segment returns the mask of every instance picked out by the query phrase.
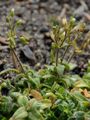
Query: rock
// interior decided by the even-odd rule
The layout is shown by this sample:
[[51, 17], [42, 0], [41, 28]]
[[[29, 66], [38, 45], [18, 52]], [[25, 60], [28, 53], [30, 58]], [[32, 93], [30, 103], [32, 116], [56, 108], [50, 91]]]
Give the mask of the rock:
[[0, 43], [6, 45], [8, 45], [8, 43], [6, 39], [7, 38], [1, 37], [0, 38]]
[[0, 71], [4, 70], [4, 64], [0, 64]]
[[30, 5], [31, 4], [35, 4], [39, 2], [39, 0], [29, 0]]
[[48, 0], [40, 0], [40, 2], [48, 2]]
[[39, 49], [35, 51], [35, 55], [37, 59], [37, 63], [38, 62], [42, 63], [43, 62], [43, 58], [42, 51]]
[[[20, 53], [20, 57], [23, 62], [25, 62], [27, 61], [30, 60], [31, 64], [35, 64], [36, 63], [36, 59], [34, 54], [32, 51], [29, 47], [28, 45], [26, 45], [24, 47], [21, 48], [21, 53]], [[27, 58], [25, 59], [25, 58]], [[25, 60], [27, 60], [25, 61]]]
[[24, 0], [17, 0], [15, 1], [22, 2], [26, 0]]
[[58, 4], [65, 3], [69, 2], [69, 0], [55, 0]]
[[44, 33], [49, 32], [49, 31], [48, 27], [43, 27], [40, 29], [40, 33]]

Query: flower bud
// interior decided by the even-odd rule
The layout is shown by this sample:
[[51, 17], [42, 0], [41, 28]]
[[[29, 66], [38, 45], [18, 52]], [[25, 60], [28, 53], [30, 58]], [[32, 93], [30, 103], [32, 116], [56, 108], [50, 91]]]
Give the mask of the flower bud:
[[18, 26], [20, 26], [23, 22], [21, 19], [17, 21], [16, 24]]
[[71, 23], [75, 23], [76, 19], [73, 17], [71, 17], [70, 21]]
[[10, 12], [10, 16], [13, 17], [14, 15], [14, 13], [15, 11], [13, 7]]
[[68, 19], [64, 18], [62, 19], [62, 23], [64, 26], [67, 25], [67, 20]]

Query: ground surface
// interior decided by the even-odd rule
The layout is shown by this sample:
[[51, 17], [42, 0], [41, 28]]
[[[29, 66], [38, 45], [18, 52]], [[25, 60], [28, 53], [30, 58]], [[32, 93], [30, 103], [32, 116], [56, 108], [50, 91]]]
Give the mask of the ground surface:
[[[37, 68], [36, 64], [39, 63], [41, 68], [45, 64], [49, 64], [50, 62], [50, 51], [51, 41], [52, 41], [49, 35], [50, 28], [49, 25], [49, 21], [51, 17], [54, 17], [58, 19], [59, 20], [64, 17], [66, 16], [68, 18], [73, 15], [74, 16], [76, 17], [77, 21], [84, 21], [87, 25], [87, 30], [90, 30], [90, 0], [0, 0], [0, 43], [0, 71], [7, 68], [12, 66], [11, 58], [10, 57], [9, 50], [5, 42], [2, 42], [3, 39], [6, 39], [7, 28], [6, 21], [6, 17], [11, 8], [14, 8], [15, 10], [15, 19], [21, 19], [23, 20], [23, 24], [18, 31], [18, 35], [24, 34], [29, 40], [31, 38], [30, 44], [28, 46], [24, 46], [24, 48], [18, 41], [17, 48], [17, 53], [23, 63], [26, 63], [35, 68]], [[86, 56], [81, 56], [81, 61], [84, 57], [84, 61], [85, 60], [90, 57], [89, 55], [84, 55]], [[31, 37], [32, 35], [32, 39]]]

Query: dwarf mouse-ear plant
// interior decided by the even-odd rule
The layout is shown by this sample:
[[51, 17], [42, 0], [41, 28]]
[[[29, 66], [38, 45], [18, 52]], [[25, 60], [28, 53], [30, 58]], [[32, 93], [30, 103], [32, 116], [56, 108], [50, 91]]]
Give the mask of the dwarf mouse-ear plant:
[[[9, 73], [13, 72], [17, 74], [15, 78], [12, 77], [17, 83], [16, 87], [17, 86], [23, 84], [24, 87], [24, 83], [25, 85], [26, 83], [29, 88], [32, 84], [32, 88], [34, 87], [38, 88], [40, 85], [40, 80], [39, 76], [35, 71], [30, 69], [29, 66], [25, 65], [22, 64], [16, 52], [16, 46], [17, 34], [16, 34], [18, 26], [21, 24], [21, 20], [17, 20], [15, 23], [14, 14], [14, 9], [12, 9], [7, 17], [7, 22], [9, 29], [7, 35], [9, 46], [10, 52], [12, 57], [13, 63], [15, 67], [15, 69], [10, 69], [12, 68], [8, 69], [4, 70], [5, 71], [0, 72], [0, 75]], [[17, 38], [22, 42], [21, 43], [24, 45], [28, 44], [28, 40], [23, 36], [21, 36]]]
[[[89, 41], [89, 40], [86, 39], [79, 47], [78, 44], [78, 43], [81, 38], [83, 33], [84, 33], [85, 28], [85, 24], [81, 22], [77, 23], [74, 17], [71, 17], [69, 21], [65, 18], [63, 18], [61, 23], [55, 24], [52, 26], [51, 35], [52, 41], [53, 39], [51, 53], [51, 58], [53, 58], [53, 63], [54, 61], [57, 67], [59, 61], [60, 62], [61, 62], [62, 63], [66, 54], [70, 51], [71, 47], [72, 48], [72, 52], [73, 51], [67, 60], [69, 62], [70, 62], [73, 56], [77, 54], [81, 54], [87, 45], [88, 45]], [[61, 57], [62, 58], [59, 58], [60, 55], [59, 54], [61, 49], [64, 49], [64, 51]], [[60, 59], [60, 61], [58, 60]]]
[[56, 25], [52, 27], [51, 36], [53, 40], [52, 46], [51, 55], [52, 61], [54, 61], [57, 67], [58, 63], [59, 55], [59, 51], [63, 44], [65, 39], [65, 33], [63, 29], [60, 29], [60, 25]]
[[[11, 9], [11, 10], [8, 16], [7, 17], [7, 22], [9, 29], [8, 33], [7, 34], [9, 45], [10, 51], [14, 65], [16, 69], [14, 70], [18, 70], [20, 72], [19, 77], [21, 76], [21, 78], [28, 79], [26, 80], [35, 85], [39, 84], [38, 83], [37, 81], [39, 80], [36, 81], [32, 79], [34, 78], [30, 77], [35, 75], [31, 75], [34, 74], [33, 70], [29, 70], [31, 69], [26, 66], [25, 68], [25, 65], [22, 64], [16, 52], [16, 47], [17, 33], [16, 34], [18, 26], [20, 26], [22, 22], [23, 21], [19, 20], [15, 21], [14, 16], [15, 16], [14, 9]], [[21, 36], [17, 38], [21, 41], [21, 43], [24, 45], [28, 44], [28, 40], [23, 36]], [[26, 69], [27, 68], [29, 69]]]
[[[9, 14], [6, 19], [9, 31], [8, 29], [8, 31], [7, 36], [9, 44], [10, 52], [12, 57], [13, 63], [15, 67], [15, 68], [19, 69], [19, 70], [24, 72], [24, 69], [22, 64], [19, 58], [16, 53], [16, 49], [15, 51], [16, 47], [17, 32], [16, 34], [17, 31], [17, 28], [21, 25], [22, 21], [23, 20], [16, 20], [16, 22], [14, 18], [15, 16], [14, 8], [13, 10], [12, 8]], [[20, 36], [19, 41], [20, 39], [21, 43], [25, 44], [23, 45], [27, 44], [28, 44], [28, 43], [27, 39], [23, 36]]]
[[[51, 55], [56, 56], [53, 58], [57, 59], [55, 61], [57, 67], [59, 61], [58, 62], [59, 58], [59, 53], [62, 48], [65, 48], [65, 51], [61, 59], [60, 60], [62, 62], [66, 53], [68, 49], [71, 45], [70, 37], [72, 36], [70, 36], [72, 28], [75, 26], [75, 19], [73, 18], [74, 19], [70, 19], [69, 23], [65, 17], [63, 20], [62, 18], [62, 22], [56, 25], [56, 24], [52, 26], [51, 36], [53, 40], [52, 47], [52, 48], [51, 54], [52, 53]], [[54, 54], [56, 55], [53, 55]]]

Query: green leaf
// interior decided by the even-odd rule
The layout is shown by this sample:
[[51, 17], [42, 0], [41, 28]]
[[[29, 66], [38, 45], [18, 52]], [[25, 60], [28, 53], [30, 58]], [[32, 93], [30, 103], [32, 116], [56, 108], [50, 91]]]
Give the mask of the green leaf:
[[12, 98], [9, 96], [3, 96], [1, 97], [0, 95], [0, 113], [9, 114], [10, 114], [10, 113], [12, 110], [14, 105], [12, 101]]
[[64, 65], [60, 65], [60, 64], [55, 68], [58, 74], [59, 75], [63, 75], [64, 74], [65, 66]]
[[76, 82], [74, 86], [80, 88], [89, 88], [88, 84], [82, 80], [80, 80]]
[[20, 106], [26, 106], [28, 103], [28, 98], [26, 96], [20, 95], [17, 100], [17, 101]]
[[74, 63], [68, 63], [67, 61], [63, 61], [63, 63], [62, 63], [65, 67], [66, 70], [73, 70], [77, 65]]
[[17, 73], [21, 73], [16, 69], [7, 69], [5, 70], [4, 70], [0, 72], [0, 76], [4, 74], [11, 73], [13, 72], [19, 74]]
[[35, 110], [31, 110], [33, 111], [29, 112], [29, 117], [28, 115], [29, 120], [45, 120], [43, 116], [41, 115], [39, 111]]
[[50, 108], [52, 105], [51, 100], [47, 99], [45, 99], [41, 101], [41, 103], [40, 108], [43, 109]]
[[90, 59], [88, 62], [87, 72], [89, 72], [90, 74]]
[[83, 77], [85, 79], [86, 79], [90, 80], [90, 73], [86, 73]]
[[22, 120], [28, 116], [28, 114], [26, 110], [25, 111], [25, 107], [21, 107], [17, 109], [13, 115], [9, 120]]
[[76, 119], [74, 120], [84, 120], [84, 112], [82, 111], [76, 111], [73, 116], [73, 119], [70, 120]]
[[89, 120], [90, 118], [90, 111], [89, 111], [85, 113], [85, 120]]

